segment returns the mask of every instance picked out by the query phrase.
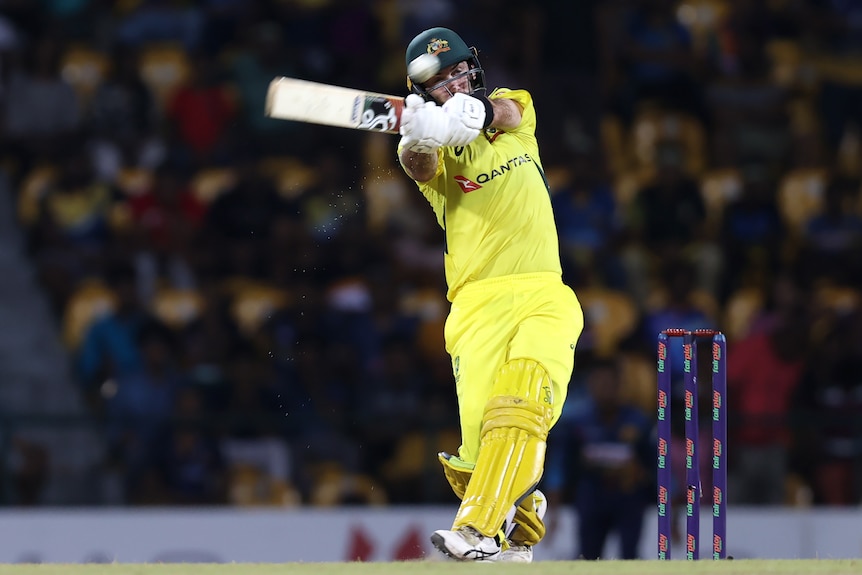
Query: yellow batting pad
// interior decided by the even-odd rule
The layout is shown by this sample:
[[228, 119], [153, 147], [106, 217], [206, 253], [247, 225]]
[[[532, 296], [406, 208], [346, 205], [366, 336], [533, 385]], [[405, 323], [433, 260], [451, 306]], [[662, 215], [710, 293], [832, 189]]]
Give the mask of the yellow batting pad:
[[[536, 512], [536, 505], [533, 493], [523, 500], [515, 509], [514, 521], [517, 525], [511, 535], [511, 541], [517, 545], [525, 545], [532, 546], [537, 544], [544, 536], [546, 531], [543, 521]], [[456, 456], [441, 451], [437, 456], [443, 467], [444, 474], [455, 494], [460, 500], [464, 498], [465, 493], [475, 465], [465, 462]]]
[[514, 522], [516, 526], [510, 537], [511, 541], [516, 545], [521, 545], [534, 546], [543, 538], [546, 532], [545, 524], [537, 512], [533, 493], [527, 497], [517, 506], [514, 518]]
[[438, 458], [443, 466], [444, 474], [455, 494], [459, 499], [463, 499], [473, 471], [474, 465], [465, 462], [456, 456], [444, 452], [438, 453]]
[[507, 362], [498, 372], [491, 395], [484, 412], [479, 456], [452, 528], [470, 525], [486, 536], [494, 536], [502, 526], [508, 512], [535, 488], [543, 472], [547, 436], [553, 417], [553, 402], [551, 380], [545, 368], [535, 360], [520, 358]]

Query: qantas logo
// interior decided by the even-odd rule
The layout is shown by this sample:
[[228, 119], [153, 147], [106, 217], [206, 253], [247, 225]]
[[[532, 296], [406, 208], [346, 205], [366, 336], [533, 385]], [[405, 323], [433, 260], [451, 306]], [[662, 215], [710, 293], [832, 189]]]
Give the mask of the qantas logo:
[[464, 193], [468, 193], [476, 190], [481, 188], [482, 186], [472, 181], [464, 176], [458, 175], [454, 176], [454, 178]]
[[533, 159], [527, 154], [523, 154], [509, 159], [504, 163], [488, 172], [479, 173], [475, 182], [461, 175], [454, 176], [455, 181], [459, 184], [465, 194], [478, 189], [488, 182], [499, 176], [503, 176], [507, 172], [524, 164], [533, 163]]

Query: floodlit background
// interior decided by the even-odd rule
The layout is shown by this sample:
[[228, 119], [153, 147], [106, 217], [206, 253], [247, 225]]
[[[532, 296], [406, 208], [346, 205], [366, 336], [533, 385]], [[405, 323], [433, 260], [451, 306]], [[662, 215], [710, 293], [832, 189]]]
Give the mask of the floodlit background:
[[[848, 0], [524, 0], [0, 0], [0, 502], [5, 561], [169, 560], [172, 543], [212, 561], [264, 559], [248, 549], [255, 539], [285, 552], [268, 560], [302, 560], [326, 542], [329, 560], [412, 558], [425, 552], [427, 530], [447, 526], [456, 504], [434, 454], [459, 447], [454, 385], [441, 334], [446, 313], [441, 232], [424, 200], [396, 163], [397, 137], [271, 120], [262, 116], [266, 87], [278, 75], [405, 95], [404, 47], [415, 34], [434, 25], [450, 26], [477, 48], [490, 85], [529, 89], [536, 103], [542, 159], [551, 186], [566, 281], [576, 290], [588, 315], [564, 416], [552, 434], [544, 489], [560, 499], [546, 557], [574, 557], [578, 470], [608, 460], [561, 438], [576, 434], [579, 417], [599, 401], [629, 405], [652, 423], [655, 417], [655, 334], [665, 327], [722, 329], [729, 340], [730, 548], [746, 542], [738, 556], [862, 556], [862, 206], [862, 4]], [[654, 458], [603, 471], [635, 492], [631, 512], [646, 514], [642, 556], [654, 556]], [[225, 513], [241, 539], [236, 552], [201, 534]], [[592, 377], [608, 356], [621, 361], [619, 380], [596, 399]], [[73, 538], [90, 533], [96, 542], [132, 532], [129, 552]], [[675, 382], [681, 384], [681, 349], [673, 350]]]

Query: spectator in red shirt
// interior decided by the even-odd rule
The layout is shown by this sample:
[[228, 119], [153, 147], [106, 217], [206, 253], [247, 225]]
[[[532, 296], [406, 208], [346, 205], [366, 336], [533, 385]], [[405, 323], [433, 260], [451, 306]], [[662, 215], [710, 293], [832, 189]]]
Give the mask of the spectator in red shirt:
[[180, 171], [171, 166], [164, 166], [156, 172], [152, 188], [145, 193], [130, 198], [129, 205], [133, 220], [149, 246], [160, 251], [169, 250], [175, 242], [174, 235], [197, 229], [202, 222], [206, 212], [206, 206], [192, 193], [188, 181]]
[[236, 105], [227, 87], [221, 83], [216, 64], [213, 60], [198, 58], [192, 67], [190, 83], [177, 89], [168, 102], [166, 113], [168, 119], [177, 129], [176, 135], [181, 143], [187, 146], [194, 157], [200, 160], [211, 161], [214, 155], [225, 143], [225, 137], [229, 126], [236, 116]]
[[178, 288], [193, 288], [195, 283], [193, 275], [193, 252], [196, 233], [202, 224], [207, 208], [192, 192], [184, 175], [174, 167], [167, 166], [159, 169], [151, 189], [146, 193], [130, 198], [129, 204], [135, 235], [141, 244], [136, 259], [140, 294], [146, 299], [152, 296], [159, 278], [167, 278], [172, 286]]
[[747, 504], [781, 504], [784, 499], [784, 488], [790, 440], [788, 421], [794, 396], [801, 380], [805, 365], [804, 353], [808, 343], [808, 322], [804, 309], [794, 306], [780, 310], [773, 325], [764, 331], [755, 333], [734, 344], [728, 352], [728, 399], [732, 422], [728, 493], [735, 502]]

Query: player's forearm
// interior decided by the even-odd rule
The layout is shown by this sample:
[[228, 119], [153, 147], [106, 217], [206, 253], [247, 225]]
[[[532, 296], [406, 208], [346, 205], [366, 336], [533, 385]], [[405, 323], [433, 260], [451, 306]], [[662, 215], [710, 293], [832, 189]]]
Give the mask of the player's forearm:
[[513, 129], [519, 126], [522, 118], [522, 112], [520, 106], [513, 100], [506, 98], [497, 98], [490, 101], [493, 112], [493, 119], [489, 127], [500, 129], [502, 130]]
[[438, 157], [436, 152], [432, 154], [426, 154], [405, 149], [401, 151], [400, 161], [407, 175], [415, 181], [426, 182], [432, 179], [436, 173]]

